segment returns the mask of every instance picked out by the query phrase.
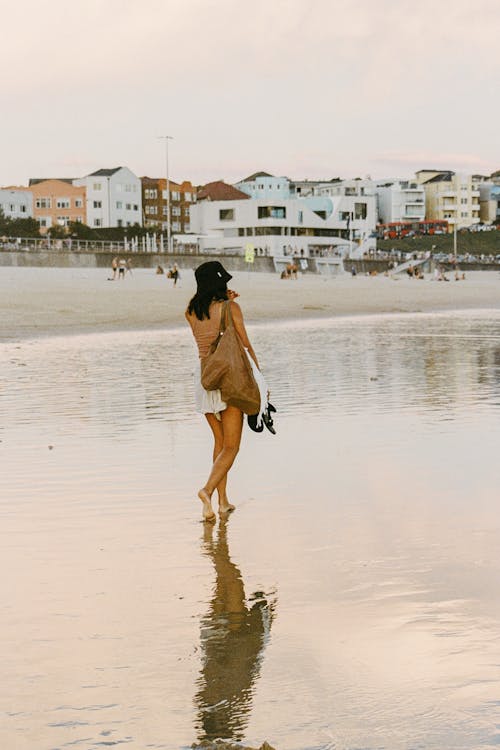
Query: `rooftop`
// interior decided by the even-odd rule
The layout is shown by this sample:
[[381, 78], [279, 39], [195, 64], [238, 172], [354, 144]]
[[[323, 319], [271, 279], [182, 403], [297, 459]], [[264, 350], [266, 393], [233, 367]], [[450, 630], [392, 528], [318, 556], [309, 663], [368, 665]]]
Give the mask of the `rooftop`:
[[123, 168], [121, 167], [117, 167], [115, 168], [105, 168], [101, 169], [89, 174], [88, 176], [111, 176], [121, 169]]
[[264, 177], [272, 177], [274, 176], [264, 171], [260, 171], [253, 174], [239, 181], [242, 182], [251, 182]]
[[199, 188], [197, 195], [198, 201], [207, 200], [213, 201], [236, 200], [251, 199], [247, 194], [228, 184], [223, 181], [216, 181], [207, 184]]

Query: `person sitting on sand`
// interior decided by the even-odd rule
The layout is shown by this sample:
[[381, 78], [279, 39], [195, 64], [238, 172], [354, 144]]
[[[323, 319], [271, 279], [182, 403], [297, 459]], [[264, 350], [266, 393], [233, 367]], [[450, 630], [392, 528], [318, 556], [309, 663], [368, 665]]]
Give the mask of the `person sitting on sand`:
[[158, 265], [155, 273], [158, 275], [162, 275], [164, 274], [164, 270], [162, 266], [161, 268], [161, 265]]
[[[204, 414], [214, 436], [213, 463], [210, 474], [205, 484], [197, 494], [203, 505], [203, 520], [212, 522], [216, 519], [211, 500], [213, 492], [217, 489], [219, 513], [223, 514], [234, 510], [235, 506], [230, 503], [227, 496], [227, 475], [239, 451], [243, 422], [243, 412], [235, 406], [226, 404], [222, 399], [220, 390], [206, 391], [201, 384], [201, 365], [195, 384], [196, 406], [198, 411]], [[234, 300], [239, 294], [227, 288], [227, 283], [232, 277], [218, 261], [210, 261], [200, 265], [195, 272], [197, 291], [190, 301], [185, 314], [197, 344], [200, 360], [208, 355], [211, 344], [218, 336], [224, 300], [230, 300], [230, 310], [236, 332], [256, 367], [254, 374], [259, 375], [259, 364], [246, 332], [241, 309]]]

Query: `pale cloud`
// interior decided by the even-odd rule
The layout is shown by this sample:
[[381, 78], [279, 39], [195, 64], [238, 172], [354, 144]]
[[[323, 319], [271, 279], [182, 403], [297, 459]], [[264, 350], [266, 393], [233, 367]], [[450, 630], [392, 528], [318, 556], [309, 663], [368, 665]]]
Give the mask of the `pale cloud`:
[[202, 181], [223, 176], [234, 180], [258, 168], [299, 177], [393, 173], [398, 168], [406, 172], [429, 164], [427, 156], [444, 167], [488, 172], [500, 166], [497, 40], [500, 23], [500, 4], [495, 0], [461, 0], [439, 4], [432, 0], [277, 0], [91, 0], [77, 6], [60, 0], [28, 0], [4, 10], [0, 60], [4, 74], [2, 90], [4, 136], [0, 145], [0, 182], [25, 181], [31, 174], [66, 174], [125, 163], [138, 174], [159, 174], [164, 160], [157, 134], [172, 133], [172, 168], [176, 177]]

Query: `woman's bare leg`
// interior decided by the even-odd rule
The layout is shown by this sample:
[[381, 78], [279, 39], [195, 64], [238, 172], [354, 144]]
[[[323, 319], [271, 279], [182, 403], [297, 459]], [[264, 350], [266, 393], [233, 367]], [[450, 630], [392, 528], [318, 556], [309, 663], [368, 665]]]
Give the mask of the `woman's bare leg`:
[[[214, 461], [210, 475], [204, 487], [199, 491], [198, 495], [204, 506], [203, 517], [207, 520], [212, 518], [213, 510], [211, 504], [211, 497], [215, 489], [221, 485], [220, 499], [225, 498], [226, 503], [222, 503], [222, 512], [226, 512], [231, 509], [227, 503], [227, 497], [225, 497], [227, 474], [233, 463], [239, 450], [243, 421], [243, 413], [235, 407], [229, 406], [221, 413], [222, 425], [222, 447], [219, 451]], [[212, 428], [213, 420], [208, 418], [214, 415], [207, 415], [207, 419], [214, 433], [218, 449], [220, 444], [218, 440], [219, 434], [217, 428]], [[217, 449], [214, 448], [214, 456]]]
[[[215, 462], [223, 447], [224, 440], [223, 439], [224, 434], [223, 431], [222, 421], [217, 419], [215, 415], [208, 412], [205, 416], [214, 436], [213, 462]], [[227, 497], [227, 492], [226, 488], [227, 482], [227, 473], [217, 486], [219, 513], [228, 513], [235, 509], [234, 505], [230, 503]]]

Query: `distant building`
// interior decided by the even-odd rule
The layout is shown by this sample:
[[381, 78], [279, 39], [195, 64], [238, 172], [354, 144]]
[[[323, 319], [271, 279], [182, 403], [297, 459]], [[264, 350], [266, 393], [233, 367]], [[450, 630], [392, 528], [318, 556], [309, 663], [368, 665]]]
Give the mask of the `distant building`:
[[307, 179], [303, 180], [290, 180], [290, 197], [307, 197], [313, 195], [315, 190], [320, 186], [326, 186], [341, 182], [341, 178], [334, 178], [330, 180], [311, 180]]
[[276, 177], [266, 172], [257, 172], [247, 177], [235, 184], [235, 187], [248, 195], [251, 199], [286, 199], [290, 198], [290, 181], [285, 177]]
[[86, 188], [86, 207], [87, 223], [91, 228], [106, 227], [127, 227], [137, 225], [142, 225], [142, 210], [141, 181], [128, 167], [117, 167], [109, 169], [101, 169], [82, 178], [74, 180], [74, 184]]
[[[242, 255], [249, 244], [258, 254], [279, 257], [292, 255], [307, 258], [358, 250], [375, 232], [376, 222], [376, 199], [373, 191], [364, 193], [365, 187], [353, 181], [338, 187], [335, 195], [321, 194], [299, 199], [259, 199], [249, 200], [245, 193], [243, 199], [211, 199], [208, 195], [191, 208], [191, 231], [199, 237], [200, 248], [204, 251], [231, 253]], [[215, 195], [228, 194], [219, 187]]]
[[67, 227], [70, 222], [77, 222], [86, 223], [86, 195], [85, 186], [75, 186], [72, 179], [48, 179], [34, 178], [29, 180], [29, 188], [33, 196], [33, 215], [38, 222], [42, 233], [54, 226], [60, 226]]
[[379, 222], [385, 224], [395, 222], [423, 221], [425, 217], [425, 190], [419, 183], [400, 179], [387, 179], [375, 181], [375, 191], [377, 196], [378, 214]]
[[[143, 226], [157, 228], [165, 232], [168, 227], [168, 208], [166, 178], [159, 178], [141, 177], [142, 192]], [[178, 183], [169, 180], [171, 233], [190, 233], [190, 206], [196, 202], [196, 189], [189, 180]]]
[[0, 209], [4, 216], [12, 219], [29, 218], [33, 218], [33, 196], [30, 190], [22, 187], [6, 187], [0, 189]]
[[480, 198], [480, 217], [481, 223], [488, 224], [496, 223], [500, 222], [500, 179], [497, 185], [489, 181], [481, 183], [479, 186]]
[[480, 223], [480, 198], [479, 183], [470, 175], [461, 174], [450, 171], [420, 170], [416, 175], [417, 181], [424, 187], [426, 199], [426, 218], [430, 220], [447, 220], [451, 231]]

